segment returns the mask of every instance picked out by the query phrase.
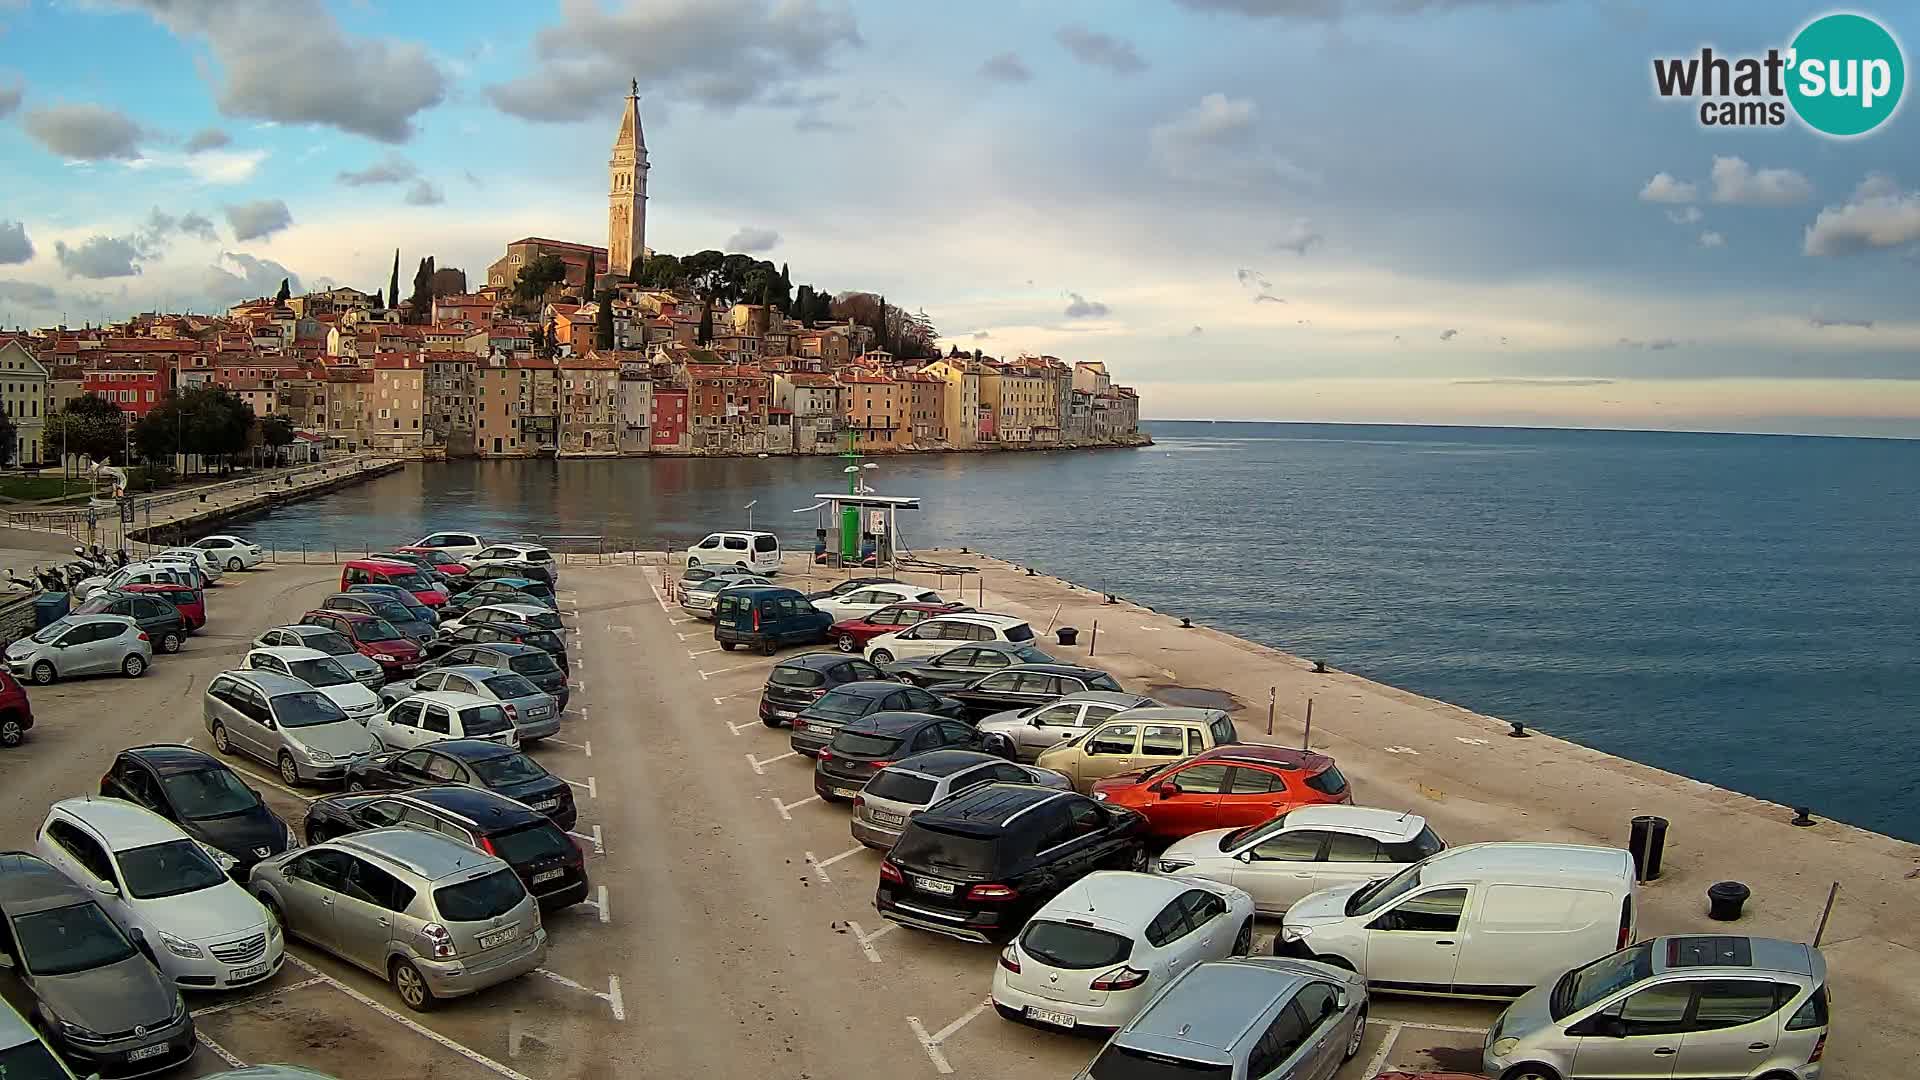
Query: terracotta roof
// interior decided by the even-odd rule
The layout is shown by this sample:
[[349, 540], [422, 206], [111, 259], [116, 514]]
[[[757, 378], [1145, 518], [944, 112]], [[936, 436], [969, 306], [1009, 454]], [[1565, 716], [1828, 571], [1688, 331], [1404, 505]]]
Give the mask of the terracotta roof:
[[607, 254], [607, 249], [602, 247], [596, 247], [538, 237], [528, 237], [508, 243], [508, 248], [528, 244], [535, 244], [545, 247], [550, 247], [578, 253], [593, 253], [603, 256]]
[[373, 366], [374, 370], [412, 370], [417, 369], [421, 366], [419, 361], [412, 355], [400, 354], [381, 354], [374, 357]]

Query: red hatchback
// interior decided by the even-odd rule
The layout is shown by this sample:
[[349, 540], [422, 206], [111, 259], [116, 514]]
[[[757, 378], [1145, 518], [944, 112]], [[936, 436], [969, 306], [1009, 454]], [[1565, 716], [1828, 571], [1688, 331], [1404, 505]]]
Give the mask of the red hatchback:
[[389, 682], [418, 670], [424, 655], [419, 646], [407, 639], [387, 620], [368, 613], [323, 609], [309, 611], [300, 620], [300, 624], [318, 626], [337, 631], [353, 643], [356, 651], [380, 664]]
[[1331, 757], [1312, 752], [1268, 745], [1240, 743], [1222, 746], [1183, 761], [1100, 780], [1092, 787], [1095, 798], [1143, 814], [1151, 835], [1170, 840], [1213, 829], [1258, 825], [1285, 811], [1308, 804], [1352, 804], [1351, 788]]
[[450, 596], [414, 565], [376, 559], [352, 560], [343, 567], [339, 588], [340, 592], [349, 592], [353, 585], [371, 583], [393, 585], [407, 590], [420, 604], [436, 610], [448, 602]]
[[0, 748], [11, 748], [19, 745], [25, 739], [25, 732], [33, 726], [33, 715], [25, 687], [10, 675], [0, 671]]
[[158, 583], [138, 583], [121, 586], [121, 591], [153, 595], [169, 602], [179, 611], [190, 632], [197, 632], [206, 625], [206, 611], [204, 591], [176, 584]]
[[829, 631], [829, 639], [843, 652], [855, 653], [862, 652], [866, 643], [877, 636], [903, 630], [935, 616], [973, 610], [964, 604], [934, 604], [917, 602], [891, 605], [865, 616], [843, 620], [834, 624]]
[[391, 549], [397, 552], [414, 555], [427, 559], [435, 571], [450, 578], [456, 578], [467, 574], [470, 568], [442, 549], [429, 547], [402, 546]]

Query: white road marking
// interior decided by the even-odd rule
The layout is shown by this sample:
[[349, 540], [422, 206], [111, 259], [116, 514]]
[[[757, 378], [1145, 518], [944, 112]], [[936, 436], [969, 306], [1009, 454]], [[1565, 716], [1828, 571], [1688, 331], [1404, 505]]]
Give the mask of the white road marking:
[[597, 798], [597, 785], [595, 777], [589, 776], [584, 784], [561, 776], [564, 781], [574, 787], [586, 790], [590, 798]]
[[544, 968], [535, 968], [535, 973], [543, 976], [552, 981], [595, 997], [608, 1004], [616, 1020], [624, 1020], [625, 1016], [623, 1000], [621, 995], [617, 976], [609, 976], [609, 991], [604, 993]]
[[[684, 617], [676, 617], [669, 615], [669, 621], [671, 625], [679, 625], [691, 622], [696, 621], [694, 617], [690, 616]], [[663, 610], [665, 610], [664, 603]]]
[[752, 689], [744, 691], [738, 692], [732, 694], [717, 696], [712, 699], [716, 706], [721, 705], [726, 701], [736, 698], [756, 696], [762, 692], [758, 689]]
[[608, 902], [608, 896], [606, 887], [602, 885], [597, 887], [596, 899], [594, 903], [600, 919], [603, 924], [610, 924], [610, 908]]
[[182, 745], [192, 746], [195, 738], [190, 736], [182, 740]]
[[1384, 1040], [1369, 1062], [1363, 1076], [1367, 1078], [1375, 1077], [1384, 1070], [1396, 1040], [1401, 1030], [1401, 1025], [1396, 1022], [1389, 1022]]
[[278, 781], [261, 776], [251, 770], [237, 766], [229, 765], [234, 771], [261, 783], [265, 784], [304, 802], [312, 802], [317, 800], [319, 796], [306, 795], [285, 785]]
[[608, 624], [607, 629], [610, 631], [622, 633], [632, 636], [635, 630], [630, 625], [618, 624]]
[[1484, 746], [1489, 744], [1489, 740], [1480, 738], [1472, 738], [1459, 736], [1455, 736], [1455, 740], [1460, 743], [1467, 745], [1478, 746]]
[[757, 664], [743, 664], [711, 671], [701, 670], [700, 674], [703, 679], [710, 679], [715, 676], [723, 674], [757, 668]]
[[1410, 747], [1402, 746], [1391, 746], [1383, 748], [1385, 752], [1392, 754], [1400, 754], [1416, 756], [1420, 756], [1418, 751]]
[[590, 740], [583, 743], [576, 743], [549, 736], [540, 741], [569, 747], [580, 750], [588, 757], [592, 757], [592, 749]]
[[737, 736], [741, 730], [767, 726], [763, 722], [756, 720], [753, 720], [741, 723], [726, 722], [732, 733]]
[[706, 636], [697, 632], [692, 633], [676, 632], [676, 636], [679, 640], [684, 641], [690, 638], [698, 638]]
[[755, 773], [759, 775], [765, 775], [764, 766], [791, 757], [798, 756], [797, 751], [791, 750], [787, 752], [764, 760], [755, 758], [752, 754], [743, 755], [749, 762]]
[[792, 821], [790, 810], [814, 802], [821, 801], [821, 797], [817, 794], [790, 804], [781, 802], [778, 798], [773, 799], [773, 803], [783, 820]]
[[1390, 1020], [1369, 1018], [1368, 1023], [1374, 1025], [1390, 1026], [1445, 1033], [1485, 1036], [1487, 1029], [1471, 1027], [1434, 1024], [1413, 1020]]
[[850, 857], [868, 850], [864, 845], [860, 845], [820, 862], [816, 863], [817, 868], [824, 870], [825, 867], [832, 865]]
[[485, 1068], [509, 1080], [532, 1080], [526, 1076], [436, 1031], [421, 1024], [330, 976], [297, 957], [288, 954], [287, 961], [319, 977], [330, 986], [383, 1016]]
[[882, 958], [872, 944], [877, 939], [898, 928], [899, 924], [892, 922], [886, 922], [878, 929], [870, 933], [864, 932], [858, 923], [850, 920], [847, 924], [870, 963], [882, 963]]
[[941, 1048], [944, 1041], [988, 1008], [992, 1003], [990, 998], [980, 1002], [959, 1018], [937, 1032], [929, 1035], [919, 1017], [910, 1016], [906, 1018], [915, 1036], [924, 1048], [937, 1071], [943, 1075], [953, 1073], [953, 1068], [947, 1060]]
[[590, 842], [593, 846], [596, 855], [605, 855], [601, 825], [594, 824], [591, 835], [582, 834], [568, 830], [568, 835]]
[[718, 645], [713, 648], [702, 650], [687, 650], [687, 655], [691, 658], [695, 658], [717, 652], [723, 651]]
[[196, 1041], [225, 1062], [231, 1067], [236, 1069], [245, 1067], [245, 1063], [202, 1031], [196, 1028], [195, 1033]]
[[192, 1015], [196, 1018], [213, 1015], [230, 1010], [247, 1006], [294, 991], [325, 983], [325, 978], [315, 977], [303, 981], [234, 1000], [222, 1002], [202, 1008], [193, 1010]]

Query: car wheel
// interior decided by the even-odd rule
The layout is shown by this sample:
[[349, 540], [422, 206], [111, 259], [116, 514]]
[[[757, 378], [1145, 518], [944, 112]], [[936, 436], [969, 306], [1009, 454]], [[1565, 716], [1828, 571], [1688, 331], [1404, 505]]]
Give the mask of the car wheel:
[[0, 720], [0, 748], [11, 748], [19, 746], [24, 740], [24, 728], [16, 717], [9, 716]]
[[1547, 1066], [1535, 1063], [1526, 1063], [1512, 1067], [1502, 1075], [1502, 1080], [1560, 1080], [1559, 1074]]
[[[288, 930], [285, 916], [278, 903], [268, 894], [263, 892], [256, 897], [268, 915], [270, 920], [279, 926], [284, 937]], [[318, 843], [324, 841], [310, 838], [309, 843]]]
[[1350, 1061], [1358, 1055], [1362, 1047], [1364, 1040], [1368, 1014], [1367, 1009], [1363, 1007], [1360, 1011], [1344, 1052], [1343, 1061]]
[[368, 790], [367, 785], [363, 782], [357, 779], [347, 781], [346, 790], [350, 792], [363, 792]]
[[1250, 917], [1242, 923], [1232, 948], [1232, 956], [1250, 956], [1254, 926], [1254, 920]]
[[868, 659], [873, 663], [877, 665], [888, 664], [894, 662], [894, 656], [887, 649], [879, 649], [874, 651]]
[[391, 979], [396, 992], [404, 1004], [413, 1011], [426, 1012], [434, 1007], [436, 1000], [417, 968], [405, 959], [397, 959], [392, 962]]
[[241, 560], [237, 557], [230, 557], [226, 565], [226, 569], [230, 572], [238, 572], [243, 568]]
[[162, 636], [160, 644], [162, 653], [172, 654], [178, 653], [182, 646], [182, 639], [178, 633], [170, 631]]
[[733, 651], [737, 643], [724, 641], [719, 643], [723, 651]]
[[125, 677], [136, 678], [142, 675], [147, 667], [147, 661], [140, 654], [130, 654], [124, 660], [121, 668]]
[[761, 655], [769, 657], [774, 656], [778, 650], [778, 643], [770, 638], [762, 642], [760, 649]]
[[35, 684], [44, 686], [52, 684], [56, 678], [56, 672], [54, 667], [50, 662], [42, 660], [32, 667], [31, 675]]
[[294, 760], [291, 755], [283, 751], [279, 756], [278, 761], [279, 774], [283, 782], [289, 786], [296, 786], [301, 782]]
[[859, 642], [850, 634], [843, 634], [838, 637], [836, 644], [838, 650], [844, 653], [853, 653], [859, 650]]
[[689, 556], [686, 561], [686, 566], [690, 569], [699, 567], [701, 563], [698, 557]]
[[217, 750], [224, 755], [231, 755], [233, 751], [227, 732], [224, 725], [216, 722], [212, 730], [212, 738]]

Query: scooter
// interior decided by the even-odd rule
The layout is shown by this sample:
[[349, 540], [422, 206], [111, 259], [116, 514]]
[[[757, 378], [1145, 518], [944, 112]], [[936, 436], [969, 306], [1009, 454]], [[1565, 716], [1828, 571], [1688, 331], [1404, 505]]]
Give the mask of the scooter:
[[38, 586], [30, 579], [22, 579], [15, 574], [11, 567], [6, 567], [5, 571], [6, 579], [4, 583], [6, 590], [12, 592], [32, 592], [38, 590]]
[[36, 564], [32, 568], [32, 572], [41, 582], [44, 589], [51, 592], [66, 592], [66, 582], [57, 569], [50, 567], [44, 570]]

